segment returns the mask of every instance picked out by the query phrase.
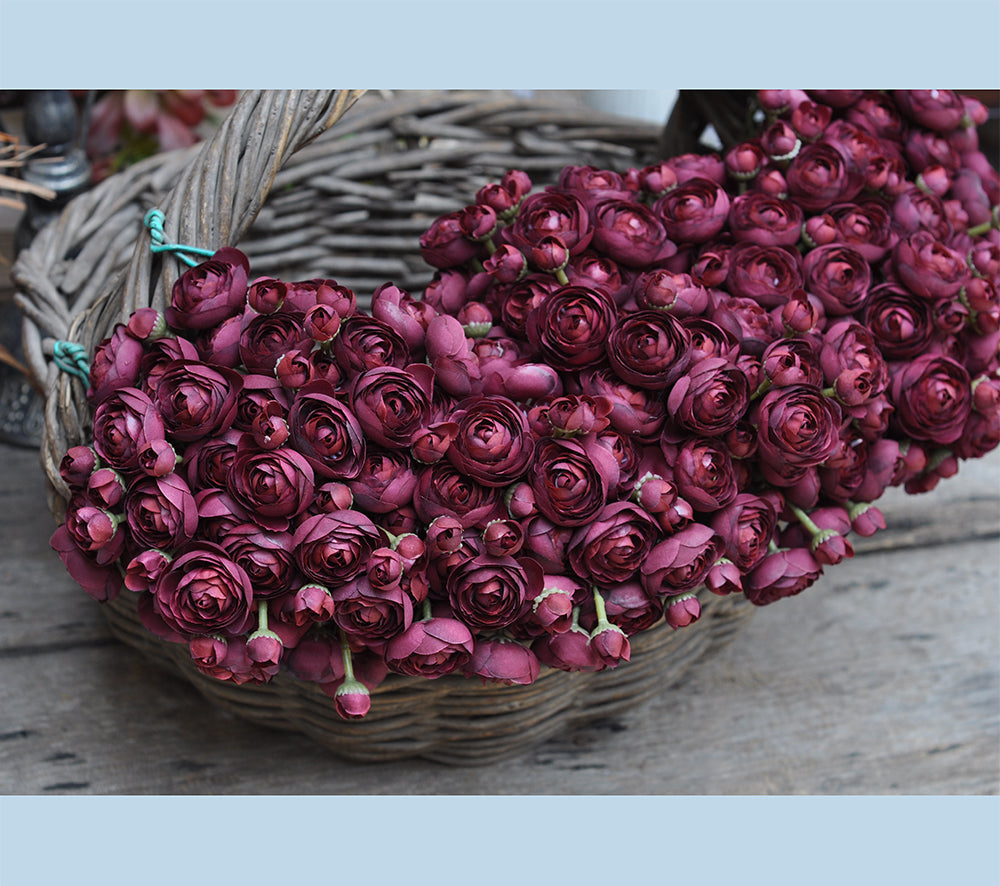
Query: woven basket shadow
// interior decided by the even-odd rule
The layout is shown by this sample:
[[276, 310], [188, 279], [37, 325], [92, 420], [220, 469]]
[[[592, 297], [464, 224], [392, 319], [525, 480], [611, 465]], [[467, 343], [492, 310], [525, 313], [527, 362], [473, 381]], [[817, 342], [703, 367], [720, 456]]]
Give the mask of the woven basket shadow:
[[[662, 127], [629, 121], [575, 104], [480, 93], [408, 94], [386, 97], [348, 92], [260, 92], [245, 93], [211, 141], [187, 150], [153, 157], [116, 175], [71, 202], [60, 218], [41, 232], [13, 268], [29, 366], [47, 390], [41, 459], [48, 481], [50, 510], [61, 521], [69, 493], [57, 470], [67, 447], [91, 440], [91, 418], [82, 382], [59, 371], [51, 361], [53, 341], [66, 338], [91, 350], [139, 306], [161, 307], [183, 265], [150, 252], [142, 218], [154, 206], [165, 212], [165, 234], [169, 241], [214, 248], [236, 244], [249, 255], [254, 274], [293, 279], [332, 277], [355, 290], [361, 301], [386, 280], [418, 294], [433, 275], [419, 255], [418, 237], [436, 216], [471, 203], [477, 190], [513, 167], [528, 171], [536, 185], [550, 184], [568, 163], [620, 170], [652, 161]], [[675, 682], [694, 662], [729, 639], [753, 608], [746, 600], [703, 593], [701, 621], [678, 632], [664, 625], [633, 637], [631, 662], [613, 670], [584, 674], [545, 669], [534, 685], [509, 687], [453, 676], [432, 680], [391, 675], [373, 694], [372, 712], [362, 721], [344, 722], [336, 715], [332, 700], [316, 686], [279, 675], [271, 684], [235, 686], [200, 674], [191, 663], [186, 646], [160, 641], [140, 625], [130, 593], [103, 607], [114, 635], [193, 684], [210, 700], [253, 722], [306, 734], [345, 759], [375, 761], [420, 757], [452, 764], [480, 764], [514, 755], [566, 729], [625, 712]]]

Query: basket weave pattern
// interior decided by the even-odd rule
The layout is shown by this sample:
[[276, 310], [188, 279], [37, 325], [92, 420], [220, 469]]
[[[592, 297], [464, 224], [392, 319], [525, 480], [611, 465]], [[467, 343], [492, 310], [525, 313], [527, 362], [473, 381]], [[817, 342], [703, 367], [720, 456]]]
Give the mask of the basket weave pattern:
[[[174, 258], [152, 255], [141, 223], [148, 208], [163, 209], [169, 241], [212, 248], [236, 244], [248, 255], [255, 274], [293, 278], [332, 277], [364, 297], [386, 279], [417, 294], [432, 275], [419, 256], [418, 237], [434, 217], [469, 203], [478, 189], [515, 166], [528, 172], [536, 184], [546, 184], [568, 163], [623, 169], [646, 162], [654, 153], [660, 130], [575, 107], [514, 98], [456, 94], [360, 99], [356, 92], [247, 92], [210, 143], [181, 152], [152, 157], [77, 198], [19, 259], [13, 271], [25, 317], [24, 342], [31, 368], [48, 388], [42, 462], [50, 484], [50, 508], [61, 521], [69, 493], [57, 469], [67, 448], [90, 440], [90, 413], [81, 382], [62, 374], [49, 360], [54, 339], [78, 341], [90, 352], [138, 307], [162, 307], [181, 268]], [[504, 687], [456, 677], [429, 680], [391, 676], [376, 691], [372, 712], [364, 721], [345, 723], [335, 713], [331, 699], [316, 686], [279, 678], [264, 686], [234, 686], [200, 674], [191, 664], [187, 648], [155, 639], [139, 623], [133, 598], [127, 594], [104, 608], [114, 634], [153, 660], [186, 677], [206, 696], [249, 720], [305, 733], [347, 759], [382, 760], [416, 756], [452, 763], [476, 763], [511, 755], [569, 726], [618, 714], [676, 681], [696, 659], [728, 638], [753, 607], [743, 599], [702, 594], [702, 621], [675, 634], [665, 625], [634, 637], [632, 663], [593, 675], [546, 670], [531, 687]]]

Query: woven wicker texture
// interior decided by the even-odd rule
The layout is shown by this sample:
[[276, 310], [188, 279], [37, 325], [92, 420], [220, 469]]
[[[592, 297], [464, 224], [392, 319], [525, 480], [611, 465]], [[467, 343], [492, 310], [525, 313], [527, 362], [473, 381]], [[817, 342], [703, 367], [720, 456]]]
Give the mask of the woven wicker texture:
[[[399, 96], [267, 91], [245, 93], [211, 142], [180, 152], [157, 156], [112, 177], [72, 202], [17, 260], [13, 273], [24, 318], [24, 344], [30, 367], [48, 391], [41, 458], [50, 486], [49, 507], [61, 521], [68, 492], [57, 470], [66, 448], [90, 440], [90, 416], [82, 382], [60, 372], [50, 360], [55, 339], [69, 339], [91, 350], [139, 306], [161, 306], [183, 267], [173, 256], [153, 255], [141, 221], [149, 208], [163, 209], [167, 240], [207, 248], [237, 245], [248, 254], [254, 274], [296, 279], [331, 277], [355, 290], [362, 305], [378, 285], [389, 280], [417, 294], [433, 275], [419, 255], [418, 237], [436, 216], [471, 203], [477, 190], [514, 167], [526, 170], [537, 185], [550, 183], [567, 163], [622, 170], [649, 162], [655, 155], [660, 128], [605, 115], [578, 105], [487, 94], [405, 94]], [[372, 711], [362, 723], [338, 719], [331, 700], [317, 687], [282, 678], [269, 685], [236, 687], [199, 674], [191, 664], [186, 647], [159, 641], [139, 626], [130, 597], [104, 607], [115, 635], [192, 681], [204, 695], [251, 720], [306, 733], [344, 757], [373, 760], [418, 756], [454, 763], [477, 763], [509, 755], [570, 726], [619, 713], [672, 683], [710, 647], [725, 640], [753, 607], [744, 601], [706, 595], [702, 622], [677, 633], [665, 626], [634, 637], [631, 663], [596, 675], [548, 671], [531, 687], [502, 687], [456, 677], [432, 680], [392, 677], [374, 693]]]

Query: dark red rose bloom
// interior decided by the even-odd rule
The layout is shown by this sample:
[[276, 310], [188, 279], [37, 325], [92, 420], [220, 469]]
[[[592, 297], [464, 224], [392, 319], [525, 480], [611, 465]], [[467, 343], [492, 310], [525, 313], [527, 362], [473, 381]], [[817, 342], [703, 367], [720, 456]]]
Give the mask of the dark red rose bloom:
[[125, 388], [114, 392], [96, 408], [93, 422], [94, 448], [99, 456], [112, 467], [122, 471], [133, 471], [138, 468], [139, 454], [149, 442], [165, 439], [165, 427], [162, 417], [148, 396], [135, 388]]
[[233, 561], [243, 568], [251, 582], [255, 600], [274, 598], [290, 590], [297, 577], [291, 545], [292, 537], [289, 532], [269, 532], [252, 523], [245, 523], [228, 530], [221, 541], [221, 545]]
[[300, 352], [307, 355], [315, 343], [303, 327], [304, 312], [286, 311], [270, 314], [255, 314], [249, 311], [243, 315], [239, 346], [240, 360], [248, 372], [273, 375], [279, 359], [288, 352]]
[[449, 419], [458, 425], [457, 431], [446, 456], [459, 471], [486, 486], [505, 486], [522, 476], [533, 454], [533, 443], [524, 414], [513, 402], [504, 397], [485, 397], [464, 403]]
[[409, 349], [402, 335], [386, 323], [373, 317], [356, 314], [343, 321], [338, 335], [334, 342], [334, 354], [346, 377], [351, 378], [370, 369], [382, 366], [393, 366], [402, 370], [410, 361]]
[[718, 297], [710, 316], [711, 320], [731, 335], [739, 342], [742, 353], [750, 355], [759, 356], [770, 342], [777, 338], [779, 333], [776, 323], [763, 306], [754, 299], [735, 297]]
[[621, 199], [609, 199], [601, 202], [595, 207], [593, 215], [594, 221], [593, 247], [620, 264], [629, 267], [640, 268], [655, 260], [663, 260], [676, 253], [676, 246], [667, 240], [665, 228], [653, 211], [643, 204]]
[[726, 170], [724, 162], [720, 156], [716, 154], [685, 153], [668, 159], [665, 163], [674, 173], [680, 185], [695, 179], [706, 179], [720, 185], [724, 184], [726, 180]]
[[565, 246], [571, 256], [577, 255], [586, 249], [593, 237], [593, 227], [588, 213], [582, 202], [573, 194], [565, 191], [545, 190], [528, 196], [523, 200], [513, 225], [504, 231], [511, 243], [523, 251], [529, 250], [545, 237], [556, 236]]
[[793, 548], [767, 554], [762, 560], [746, 577], [744, 584], [744, 594], [754, 605], [766, 605], [787, 597], [796, 595], [814, 583], [822, 573], [822, 567], [806, 548]]
[[862, 308], [867, 297], [872, 278], [870, 265], [860, 253], [850, 247], [837, 244], [831, 244], [811, 250], [804, 256], [802, 264], [805, 290], [821, 300], [827, 316], [835, 317], [854, 313]]
[[495, 557], [482, 555], [466, 560], [448, 573], [446, 585], [448, 600], [455, 614], [475, 632], [499, 630], [517, 621], [524, 613], [528, 600], [537, 596], [542, 590], [543, 574], [538, 564], [529, 559], [519, 560], [509, 557]]
[[406, 675], [435, 679], [460, 669], [470, 660], [474, 645], [473, 636], [468, 627], [457, 619], [445, 617], [434, 617], [421, 621], [413, 622], [409, 628], [389, 641], [385, 651], [386, 663], [391, 671]]
[[621, 380], [612, 368], [583, 373], [580, 379], [580, 385], [584, 394], [591, 397], [605, 399], [612, 405], [608, 418], [613, 428], [623, 434], [644, 442], [651, 442], [657, 439], [662, 429], [667, 411], [661, 394], [650, 389], [636, 387]]
[[821, 385], [824, 377], [815, 342], [805, 338], [778, 339], [766, 348], [761, 358], [761, 368], [765, 379], [775, 386], [785, 386], [793, 384]]
[[769, 542], [773, 539], [777, 521], [774, 505], [767, 499], [743, 492], [726, 506], [713, 514], [711, 525], [714, 531], [723, 538], [725, 545], [724, 553], [744, 574], [759, 563], [767, 553]]
[[154, 401], [172, 438], [183, 443], [224, 433], [234, 423], [243, 376], [234, 370], [193, 361], [177, 360], [165, 366], [156, 389]]
[[930, 301], [914, 294], [904, 287], [887, 282], [871, 289], [864, 311], [864, 324], [870, 331], [877, 346], [887, 360], [905, 360], [926, 352], [934, 332]]
[[80, 549], [92, 558], [97, 565], [102, 566], [114, 563], [125, 549], [126, 532], [118, 529], [119, 519], [110, 512], [96, 505], [85, 494], [74, 494], [67, 503], [65, 524], [73, 540]]
[[681, 321], [668, 312], [655, 310], [632, 312], [619, 318], [607, 337], [607, 357], [616, 374], [628, 384], [651, 390], [660, 390], [669, 386], [683, 373], [689, 362], [690, 336]]
[[745, 374], [726, 359], [719, 357], [709, 357], [699, 361], [677, 380], [670, 391], [667, 401], [667, 409], [672, 419], [676, 424], [698, 436], [716, 436], [725, 434], [739, 423], [749, 404], [750, 389]]
[[731, 457], [724, 446], [710, 440], [700, 439], [689, 439], [680, 447], [673, 465], [673, 480], [681, 497], [698, 512], [713, 512], [723, 507], [733, 500], [738, 492], [736, 472]]
[[628, 502], [615, 502], [604, 507], [591, 523], [578, 529], [570, 543], [569, 558], [574, 574], [602, 587], [611, 587], [627, 581], [633, 577], [660, 535], [658, 526], [644, 510]]
[[642, 587], [651, 595], [661, 597], [695, 589], [701, 584], [711, 567], [721, 556], [724, 546], [723, 540], [710, 527], [698, 522], [694, 522], [657, 544], [642, 565], [640, 571]]
[[618, 467], [610, 453], [599, 447], [585, 448], [575, 441], [546, 438], [538, 442], [529, 475], [529, 479], [539, 511], [559, 526], [580, 526], [593, 520], [604, 507], [609, 490], [618, 481]]
[[398, 510], [411, 503], [418, 479], [412, 461], [404, 450], [385, 450], [372, 447], [368, 449], [357, 476], [346, 483], [358, 508], [373, 514], [383, 514]]
[[309, 516], [300, 522], [293, 535], [292, 546], [298, 566], [303, 575], [333, 590], [351, 581], [364, 572], [372, 552], [383, 544], [381, 534], [370, 518], [358, 511], [348, 510]]
[[740, 356], [740, 344], [734, 335], [701, 315], [684, 318], [683, 323], [689, 334], [691, 343], [691, 357], [692, 363], [711, 358], [721, 358], [734, 363]]
[[677, 244], [702, 244], [711, 241], [725, 226], [730, 207], [730, 197], [719, 182], [697, 177], [688, 180], [660, 197], [654, 205], [653, 210], [661, 220], [669, 238]]
[[466, 528], [484, 524], [495, 517], [502, 516], [499, 490], [479, 483], [458, 471], [450, 462], [443, 461], [423, 468], [419, 473], [413, 503], [419, 517], [424, 523], [429, 524], [436, 518], [445, 515], [455, 516]]
[[365, 437], [357, 418], [334, 394], [333, 390], [326, 382], [313, 382], [299, 390], [288, 414], [288, 427], [296, 449], [303, 455], [319, 476], [334, 479], [353, 479], [358, 475], [364, 462], [366, 451]]
[[526, 329], [528, 339], [539, 350], [550, 365], [559, 370], [588, 368], [602, 363], [605, 356], [605, 344], [615, 320], [616, 308], [609, 295], [602, 290], [570, 285], [549, 294], [528, 315]]
[[91, 474], [102, 464], [94, 448], [90, 446], [79, 445], [70, 447], [60, 461], [59, 470], [60, 475], [70, 488], [74, 490], [81, 490], [85, 488]]
[[368, 646], [375, 646], [400, 634], [411, 626], [413, 614], [411, 599], [401, 587], [379, 589], [374, 587], [365, 575], [360, 575], [349, 583], [331, 589], [334, 605], [333, 621], [348, 635], [362, 641]]
[[315, 477], [313, 469], [305, 457], [293, 449], [286, 447], [268, 451], [260, 449], [245, 435], [239, 442], [226, 488], [235, 501], [245, 509], [253, 521], [268, 529], [286, 530], [291, 520], [304, 512], [311, 502]]
[[758, 428], [758, 445], [762, 468], [768, 481], [777, 486], [790, 485], [800, 479], [806, 468], [821, 464], [835, 452], [839, 444], [840, 409], [836, 402], [822, 394], [818, 388], [805, 385], [794, 385], [786, 387], [771, 388], [758, 403], [755, 416]]
[[344, 320], [356, 311], [357, 300], [354, 291], [332, 279], [313, 278], [308, 280], [288, 282], [285, 309], [303, 314], [316, 305], [323, 305], [333, 308]]
[[923, 354], [900, 366], [892, 374], [891, 395], [897, 408], [895, 419], [904, 433], [918, 440], [925, 440], [940, 445], [952, 444], [959, 439], [971, 409], [971, 380], [964, 366], [947, 357]]
[[116, 324], [110, 337], [103, 340], [95, 350], [90, 366], [89, 377], [90, 381], [86, 396], [92, 408], [104, 400], [114, 391], [127, 387], [134, 388], [138, 386], [141, 362], [145, 352], [142, 341], [135, 337], [124, 324]]
[[620, 304], [624, 292], [627, 288], [623, 274], [617, 263], [606, 255], [587, 250], [574, 258], [564, 269], [571, 284], [602, 289], [610, 294], [615, 301]]
[[590, 165], [569, 165], [561, 169], [557, 183], [558, 189], [571, 191], [590, 208], [608, 198], [628, 199], [631, 193], [626, 187], [625, 180], [620, 173], [610, 170], [599, 169]]
[[804, 217], [802, 209], [794, 202], [773, 197], [761, 192], [748, 192], [734, 198], [730, 208], [728, 222], [730, 232], [736, 242], [748, 242], [763, 246], [777, 246], [794, 247], [799, 242]]
[[419, 244], [422, 257], [430, 265], [439, 269], [445, 269], [458, 267], [477, 255], [480, 249], [479, 244], [468, 239], [463, 232], [460, 221], [460, 212], [456, 211], [439, 217], [432, 223], [431, 227], [420, 236]]
[[608, 417], [612, 407], [611, 402], [603, 398], [594, 398], [587, 395], [567, 395], [545, 399], [529, 410], [528, 418], [532, 425], [532, 431], [538, 436], [572, 437], [581, 436], [602, 431], [610, 425]]
[[969, 270], [963, 255], [937, 240], [930, 232], [922, 231], [900, 240], [893, 251], [893, 264], [897, 274], [905, 286], [917, 295], [930, 299], [940, 299], [953, 297], [958, 293], [969, 274]]
[[404, 369], [381, 367], [364, 372], [355, 379], [350, 392], [350, 402], [353, 412], [369, 440], [384, 448], [407, 448], [415, 433], [428, 423], [434, 379], [434, 373], [428, 366], [415, 364]]
[[171, 550], [179, 548], [195, 537], [199, 524], [198, 508], [190, 488], [176, 472], [162, 477], [145, 477], [138, 480], [129, 487], [125, 501], [124, 509], [131, 535], [135, 542], [145, 547]]
[[885, 391], [888, 381], [888, 372], [884, 359], [868, 329], [856, 321], [846, 318], [826, 328], [820, 353], [820, 361], [827, 384], [833, 386], [838, 400], [850, 407], [862, 405], [873, 400]]
[[879, 201], [870, 199], [852, 203], [841, 204], [830, 207], [827, 212], [836, 225], [839, 241], [860, 253], [867, 262], [874, 263], [880, 261], [896, 243], [898, 237], [892, 229], [891, 218], [885, 204]]
[[211, 258], [184, 272], [175, 282], [172, 290], [170, 303], [164, 312], [167, 323], [175, 329], [187, 329], [198, 330], [208, 329], [241, 312], [246, 302], [249, 267], [248, 258], [237, 249], [226, 247], [216, 251]]
[[191, 488], [196, 490], [210, 487], [225, 488], [235, 457], [236, 447], [242, 435], [240, 431], [231, 428], [223, 434], [205, 438], [194, 442], [186, 448], [182, 470], [186, 477]]
[[852, 200], [862, 190], [863, 178], [853, 170], [853, 164], [845, 151], [838, 145], [825, 141], [819, 141], [804, 146], [792, 161], [785, 174], [790, 198], [808, 213], [820, 212], [835, 204]]
[[185, 637], [218, 634], [228, 637], [242, 636], [256, 619], [251, 607], [252, 586], [244, 570], [232, 561], [220, 546], [204, 542], [195, 542], [184, 549], [153, 587], [153, 610], [170, 629]]
[[466, 664], [462, 670], [468, 676], [479, 676], [483, 681], [511, 685], [528, 685], [536, 680], [540, 671], [539, 660], [531, 649], [518, 642], [500, 637], [494, 638], [476, 637], [472, 658]]
[[735, 246], [729, 253], [729, 271], [727, 279], [727, 290], [735, 297], [752, 299], [768, 309], [783, 306], [794, 291], [803, 287], [803, 273], [798, 254], [793, 250], [774, 245], [761, 245], [754, 243], [743, 243]]

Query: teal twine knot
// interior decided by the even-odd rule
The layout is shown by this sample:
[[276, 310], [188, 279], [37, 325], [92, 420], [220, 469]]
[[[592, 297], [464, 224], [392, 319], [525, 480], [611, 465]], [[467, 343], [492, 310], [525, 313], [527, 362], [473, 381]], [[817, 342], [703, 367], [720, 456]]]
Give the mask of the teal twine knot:
[[84, 383], [89, 385], [89, 363], [85, 349], [81, 345], [72, 342], [59, 340], [54, 343], [54, 361], [60, 370], [74, 375], [81, 379]]
[[156, 208], [148, 210], [144, 218], [144, 225], [149, 231], [152, 242], [151, 251], [155, 253], [168, 252], [174, 252], [180, 260], [192, 268], [199, 263], [189, 256], [194, 255], [210, 258], [214, 253], [213, 251], [196, 247], [169, 243], [166, 239], [163, 226], [165, 217], [163, 212]]

